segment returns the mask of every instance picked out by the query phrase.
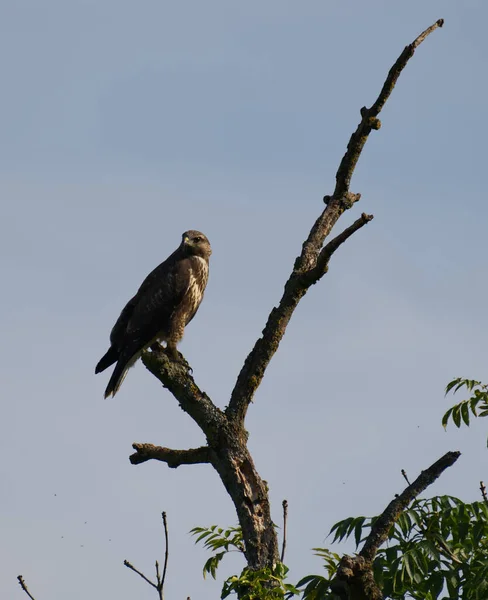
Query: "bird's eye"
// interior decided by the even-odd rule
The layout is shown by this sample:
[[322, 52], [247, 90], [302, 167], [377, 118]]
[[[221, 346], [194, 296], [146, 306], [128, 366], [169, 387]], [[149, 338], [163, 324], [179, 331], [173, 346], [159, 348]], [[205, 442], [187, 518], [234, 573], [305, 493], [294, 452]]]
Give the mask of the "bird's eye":
[[200, 243], [202, 240], [202, 238], [198, 236], [196, 237], [194, 237], [193, 240], [195, 243]]

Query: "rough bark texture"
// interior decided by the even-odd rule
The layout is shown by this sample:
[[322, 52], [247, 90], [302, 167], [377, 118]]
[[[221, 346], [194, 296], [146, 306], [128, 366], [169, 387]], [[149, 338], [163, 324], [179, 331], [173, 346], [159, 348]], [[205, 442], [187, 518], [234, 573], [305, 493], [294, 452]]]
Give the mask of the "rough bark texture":
[[131, 464], [140, 464], [152, 459], [161, 461], [167, 463], [168, 467], [175, 468], [182, 465], [210, 463], [210, 451], [207, 446], [186, 450], [176, 450], [154, 445], [149, 443], [143, 444], [134, 443], [133, 447], [137, 452], [130, 456]]
[[[296, 307], [309, 288], [320, 280], [327, 272], [330, 259], [336, 250], [354, 233], [374, 218], [364, 213], [351, 225], [324, 246], [324, 242], [343, 213], [354, 206], [361, 196], [350, 191], [350, 182], [359, 158], [371, 131], [380, 129], [381, 124], [377, 117], [391, 93], [400, 74], [417, 47], [431, 32], [444, 23], [440, 19], [406, 47], [391, 69], [377, 99], [370, 108], [361, 108], [361, 121], [351, 137], [336, 174], [336, 184], [332, 196], [324, 196], [325, 207], [313, 225], [294, 264], [278, 306], [272, 309], [262, 334], [246, 359], [233, 390], [227, 410], [223, 411], [216, 407], [207, 394], [199, 389], [189, 371], [181, 362], [174, 362], [156, 346], [141, 356], [145, 366], [175, 397], [184, 411], [197, 423], [206, 437], [207, 447], [187, 450], [174, 450], [149, 444], [134, 444], [135, 453], [131, 457], [131, 463], [137, 464], [153, 459], [165, 462], [172, 468], [183, 464], [210, 463], [218, 473], [235, 506], [243, 534], [248, 566], [254, 569], [273, 566], [279, 559], [277, 539], [271, 516], [267, 485], [261, 478], [255, 467], [247, 446], [247, 433], [244, 426], [247, 410], [273, 356], [277, 350]], [[343, 586], [345, 581], [356, 599], [376, 599], [370, 566], [372, 553], [385, 535], [378, 530], [375, 538], [356, 559], [345, 557], [338, 583]]]
[[267, 485], [261, 478], [255, 467], [254, 463], [246, 443], [246, 437], [242, 431], [236, 430], [234, 424], [230, 423], [224, 433], [223, 443], [212, 452], [212, 463], [234, 503], [242, 530], [245, 543], [245, 554], [249, 567], [256, 569], [260, 569], [270, 566], [274, 566], [279, 560], [279, 553], [278, 542], [272, 519]]
[[162, 461], [174, 468], [184, 464], [210, 463], [218, 473], [227, 491], [234, 503], [245, 542], [245, 555], [249, 566], [254, 569], [260, 569], [277, 563], [279, 559], [278, 543], [271, 515], [267, 486], [258, 473], [247, 447], [247, 434], [244, 427], [215, 406], [208, 396], [197, 387], [186, 366], [170, 360], [166, 354], [155, 347], [143, 355], [142, 359], [148, 370], [168, 388], [178, 401], [182, 409], [190, 415], [206, 435], [207, 446], [186, 450], [175, 450], [149, 444], [132, 444], [136, 451], [130, 458], [132, 464], [139, 464], [152, 459]]

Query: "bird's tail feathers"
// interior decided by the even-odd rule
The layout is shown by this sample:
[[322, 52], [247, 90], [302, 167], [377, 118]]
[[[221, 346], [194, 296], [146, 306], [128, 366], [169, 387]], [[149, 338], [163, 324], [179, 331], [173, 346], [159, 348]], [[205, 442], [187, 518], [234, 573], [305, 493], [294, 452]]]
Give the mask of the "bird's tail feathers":
[[95, 375], [103, 371], [113, 364], [118, 361], [119, 357], [119, 353], [117, 349], [113, 346], [111, 346], [106, 353], [100, 360], [96, 366], [95, 371]]
[[141, 352], [138, 352], [128, 360], [124, 357], [120, 358], [113, 372], [105, 391], [104, 398], [108, 398], [110, 396], [115, 396], [123, 382], [126, 376], [128, 371], [134, 364], [139, 357]]

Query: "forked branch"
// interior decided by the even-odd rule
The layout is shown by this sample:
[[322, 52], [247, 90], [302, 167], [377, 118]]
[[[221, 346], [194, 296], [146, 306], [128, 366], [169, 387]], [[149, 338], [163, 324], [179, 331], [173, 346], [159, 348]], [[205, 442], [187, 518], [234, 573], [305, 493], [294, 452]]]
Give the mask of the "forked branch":
[[323, 249], [324, 241], [344, 211], [352, 207], [360, 198], [360, 194], [353, 194], [349, 189], [352, 176], [365, 144], [372, 130], [379, 130], [381, 123], [377, 117], [394, 88], [399, 76], [421, 42], [433, 31], [444, 24], [441, 18], [417, 37], [414, 41], [405, 48], [389, 72], [378, 97], [371, 108], [362, 107], [361, 112], [361, 121], [350, 139], [336, 174], [336, 183], [333, 195], [324, 197], [326, 207], [313, 226], [306, 240], [303, 244], [301, 254], [296, 260], [278, 307], [272, 309], [262, 335], [257, 341], [247, 358], [236, 382], [226, 414], [238, 423], [243, 423], [250, 403], [263, 378], [268, 365], [278, 348], [294, 310], [311, 285], [319, 280], [327, 271], [329, 259], [334, 251], [354, 232], [371, 220], [372, 216], [364, 215]]
[[307, 273], [306, 276], [307, 281], [312, 284], [317, 282], [327, 272], [329, 262], [334, 252], [351, 236], [359, 229], [371, 221], [374, 217], [365, 213], [362, 213], [361, 217], [355, 221], [352, 225], [348, 227], [324, 246], [324, 247], [320, 252], [318, 257], [316, 266]]
[[164, 585], [166, 576], [169, 553], [169, 544], [166, 512], [162, 512], [162, 516], [165, 538], [165, 557], [162, 577], [160, 574], [159, 565], [157, 559], [155, 563], [156, 575], [156, 584], [152, 581], [133, 565], [125, 559], [123, 564], [138, 575], [152, 587], [157, 591], [160, 600], [163, 600], [164, 596]]

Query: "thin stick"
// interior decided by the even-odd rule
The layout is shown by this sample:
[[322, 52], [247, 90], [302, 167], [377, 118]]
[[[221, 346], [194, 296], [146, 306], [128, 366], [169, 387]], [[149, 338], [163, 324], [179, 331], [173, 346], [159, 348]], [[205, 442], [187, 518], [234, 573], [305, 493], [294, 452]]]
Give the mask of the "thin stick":
[[480, 481], [480, 489], [484, 502], [488, 504], [488, 498], [486, 490], [486, 488], [483, 481]]
[[19, 575], [17, 578], [20, 585], [23, 591], [28, 595], [31, 600], [35, 600], [34, 598], [29, 591], [26, 585], [22, 575]]
[[287, 524], [288, 508], [288, 503], [286, 499], [282, 501], [283, 513], [283, 538], [281, 556], [281, 561], [283, 564], [284, 560], [286, 545]]
[[156, 559], [155, 563], [156, 573], [158, 587], [158, 589], [161, 584], [160, 574], [159, 569], [159, 563]]
[[158, 586], [155, 584], [150, 580], [142, 573], [132, 565], [129, 561], [125, 560], [124, 561], [124, 565], [136, 573], [159, 592]]
[[161, 590], [160, 594], [161, 600], [163, 599], [162, 592], [165, 580], [167, 569], [168, 560], [169, 554], [169, 540], [167, 523], [167, 519], [166, 512], [162, 512], [162, 516], [164, 528], [165, 536], [165, 558], [164, 562], [163, 573], [161, 583]]

